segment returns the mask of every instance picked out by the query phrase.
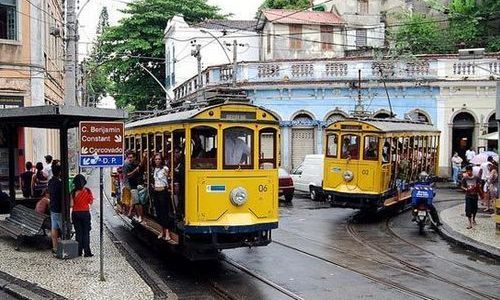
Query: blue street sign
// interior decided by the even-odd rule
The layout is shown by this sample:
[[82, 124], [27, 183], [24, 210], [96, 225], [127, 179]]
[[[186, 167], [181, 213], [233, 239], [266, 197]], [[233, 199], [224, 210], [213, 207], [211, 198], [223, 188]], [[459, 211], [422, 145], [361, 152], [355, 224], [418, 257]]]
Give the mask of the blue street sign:
[[83, 167], [119, 167], [123, 165], [123, 155], [111, 155], [93, 156], [95, 155], [89, 156], [81, 155], [80, 158], [80, 166]]

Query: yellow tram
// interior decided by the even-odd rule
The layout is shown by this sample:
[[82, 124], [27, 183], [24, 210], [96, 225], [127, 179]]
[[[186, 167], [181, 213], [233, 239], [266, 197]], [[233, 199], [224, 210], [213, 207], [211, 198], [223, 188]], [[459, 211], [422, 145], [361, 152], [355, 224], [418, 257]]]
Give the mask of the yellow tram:
[[[137, 121], [126, 124], [125, 148], [136, 152], [138, 157], [142, 157], [146, 167], [144, 179], [151, 185], [150, 170], [154, 153], [161, 153], [166, 159], [166, 164], [171, 169], [180, 167], [174, 160], [174, 151], [182, 152], [182, 172], [170, 173], [170, 181], [181, 182], [180, 189], [169, 188], [172, 204], [169, 216], [172, 226], [170, 230], [175, 237], [172, 247], [193, 259], [211, 257], [222, 249], [250, 246], [264, 246], [271, 242], [271, 230], [278, 227], [278, 187], [279, 141], [280, 135], [278, 119], [274, 114], [262, 108], [247, 104], [235, 103], [227, 103], [177, 112]], [[154, 231], [157, 216], [151, 196], [145, 206], [147, 217], [144, 227]]]
[[326, 198], [332, 206], [370, 210], [392, 205], [410, 199], [410, 187], [417, 179], [420, 172], [425, 171], [429, 174], [435, 176], [438, 167], [439, 143], [440, 132], [430, 124], [426, 124], [394, 119], [345, 119], [330, 124], [325, 131], [326, 149], [325, 153], [323, 189]]

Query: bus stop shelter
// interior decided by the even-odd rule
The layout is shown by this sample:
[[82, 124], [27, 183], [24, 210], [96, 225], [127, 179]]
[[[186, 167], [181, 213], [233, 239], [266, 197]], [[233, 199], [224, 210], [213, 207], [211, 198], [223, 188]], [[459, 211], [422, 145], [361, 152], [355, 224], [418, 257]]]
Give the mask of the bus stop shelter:
[[119, 121], [123, 120], [127, 117], [127, 113], [122, 110], [93, 108], [94, 107], [58, 106], [48, 105], [50, 106], [37, 106], [17, 108], [0, 109], [0, 127], [7, 131], [8, 142], [9, 182], [9, 194], [12, 207], [16, 202], [15, 175], [15, 146], [17, 128], [21, 127], [26, 128], [59, 129], [60, 161], [62, 169], [63, 193], [63, 226], [62, 239], [69, 239], [71, 228], [69, 224], [70, 216], [70, 207], [69, 186], [68, 179], [69, 175], [68, 156], [68, 129], [78, 127], [80, 121]]

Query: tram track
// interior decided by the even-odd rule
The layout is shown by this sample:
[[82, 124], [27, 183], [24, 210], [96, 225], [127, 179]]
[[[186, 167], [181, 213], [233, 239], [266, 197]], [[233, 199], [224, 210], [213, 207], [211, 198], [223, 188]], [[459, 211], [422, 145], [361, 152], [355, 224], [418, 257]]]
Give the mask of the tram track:
[[[417, 265], [409, 262], [408, 261], [393, 254], [379, 246], [374, 245], [373, 241], [368, 239], [364, 239], [354, 227], [352, 222], [348, 221], [346, 225], [346, 229], [351, 238], [360, 244], [368, 248], [389, 258], [407, 268], [410, 272], [445, 283], [463, 291], [469, 295], [483, 299], [492, 299], [490, 300], [498, 299], [497, 297], [481, 292], [469, 287], [465, 286], [461, 283], [458, 283]], [[395, 239], [392, 235], [388, 235]], [[466, 268], [470, 270], [467, 266]]]
[[468, 270], [491, 278], [500, 281], [500, 276], [495, 275], [478, 269], [468, 265], [440, 256], [433, 252], [423, 248], [416, 244], [403, 238], [393, 231], [391, 227], [390, 228], [390, 223], [391, 219], [387, 219], [385, 222], [385, 229], [388, 234], [395, 238], [421, 251], [429, 254], [436, 258], [446, 262], [446, 263], [450, 263], [461, 268], [464, 268]]
[[[318, 255], [291, 245], [273, 239], [273, 243], [289, 249], [311, 258], [315, 259], [340, 268], [357, 274], [362, 276], [372, 281], [386, 286], [394, 289], [404, 294], [410, 295], [420, 299], [438, 299], [423, 293], [409, 288], [397, 283], [378, 277], [374, 276], [367, 272], [362, 271], [358, 269], [347, 265], [339, 263]], [[351, 254], [346, 251], [336, 247], [329, 247], [325, 245], [324, 246], [340, 252], [344, 254], [348, 254], [366, 260], [370, 262], [375, 262], [391, 267], [395, 267], [385, 263], [368, 259], [362, 256], [356, 255]], [[399, 268], [399, 270], [406, 271]], [[318, 241], [310, 240], [314, 242]]]

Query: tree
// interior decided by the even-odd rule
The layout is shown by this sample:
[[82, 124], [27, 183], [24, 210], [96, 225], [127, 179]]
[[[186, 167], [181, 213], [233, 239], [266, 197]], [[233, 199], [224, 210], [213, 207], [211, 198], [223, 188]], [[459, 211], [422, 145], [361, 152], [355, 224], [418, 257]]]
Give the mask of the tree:
[[139, 63], [153, 73], [161, 82], [165, 82], [165, 75], [163, 33], [168, 21], [175, 15], [182, 15], [188, 23], [196, 23], [208, 19], [219, 19], [225, 17], [218, 13], [219, 7], [208, 5], [205, 0], [136, 0], [126, 5], [128, 6], [122, 11], [128, 16], [119, 21], [119, 25], [110, 27], [105, 30], [101, 37], [102, 44], [100, 50], [107, 61], [99, 67], [105, 69], [111, 80], [111, 84], [109, 88], [109, 94], [115, 98], [117, 106], [122, 107], [132, 105], [137, 109], [147, 109], [147, 106], [165, 107], [165, 93], [152, 76], [143, 70]]
[[435, 22], [429, 17], [422, 14], [414, 13], [404, 15], [402, 24], [389, 33], [389, 38], [394, 41], [394, 45], [398, 53], [410, 53], [414, 54], [433, 53], [438, 53], [442, 51], [444, 47], [441, 42], [441, 32], [436, 22]]
[[310, 0], [265, 0], [258, 9], [304, 9], [310, 7]]
[[106, 6], [101, 11], [96, 31], [97, 36], [88, 59], [87, 59], [82, 62], [82, 67], [84, 74], [82, 79], [85, 85], [84, 102], [86, 106], [90, 104], [95, 104], [104, 97], [107, 96], [107, 92], [111, 85], [108, 75], [103, 65], [106, 61], [102, 52], [102, 34], [109, 26], [109, 17]]

